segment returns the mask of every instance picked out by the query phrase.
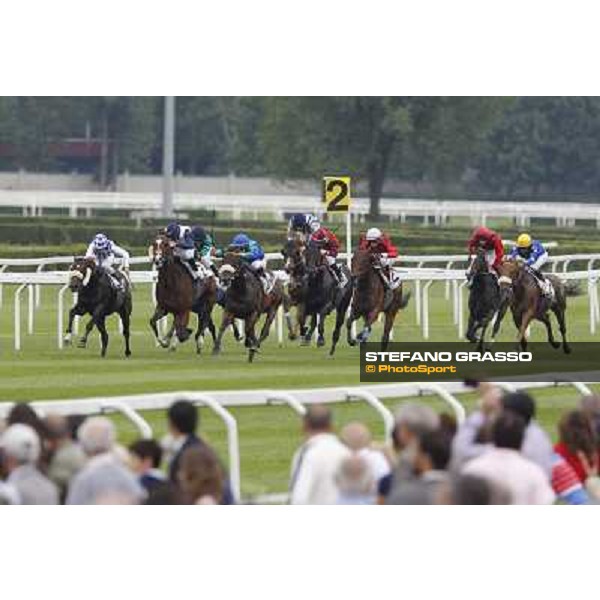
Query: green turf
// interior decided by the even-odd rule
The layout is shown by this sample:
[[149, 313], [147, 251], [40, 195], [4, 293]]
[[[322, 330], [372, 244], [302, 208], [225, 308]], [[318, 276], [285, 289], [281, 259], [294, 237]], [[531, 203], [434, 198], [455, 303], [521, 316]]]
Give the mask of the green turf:
[[[253, 365], [246, 362], [246, 351], [227, 334], [223, 355], [213, 358], [209, 351], [199, 357], [195, 353], [191, 342], [171, 353], [156, 347], [147, 323], [152, 311], [149, 286], [138, 285], [135, 291], [132, 346], [133, 357], [124, 359], [122, 340], [117, 331], [115, 316], [110, 321], [110, 344], [107, 359], [100, 359], [97, 335], [92, 334], [88, 349], [66, 348], [60, 352], [56, 347], [56, 288], [43, 288], [41, 308], [35, 313], [35, 334], [26, 334], [26, 295], [23, 299], [23, 346], [20, 352], [13, 351], [13, 286], [4, 286], [4, 305], [0, 315], [0, 401], [20, 401], [185, 390], [205, 391], [231, 389], [316, 387], [359, 384], [358, 351], [341, 342], [334, 359], [327, 358], [327, 349], [301, 347], [286, 340], [283, 348], [278, 348], [274, 330]], [[285, 490], [291, 456], [300, 439], [298, 418], [289, 408], [280, 406], [231, 408], [238, 420], [242, 461], [242, 486], [245, 496]], [[432, 341], [457, 341], [457, 331], [451, 320], [451, 304], [444, 300], [444, 283], [435, 283], [431, 290], [430, 324]], [[552, 434], [558, 417], [566, 408], [576, 405], [577, 395], [572, 389], [560, 388], [536, 392], [540, 407], [540, 420]], [[590, 341], [586, 295], [570, 299], [568, 316], [571, 339], [579, 341]], [[382, 424], [372, 410], [360, 403], [341, 403], [335, 407], [336, 423], [340, 425], [352, 419], [362, 419], [370, 425], [377, 437], [383, 436]], [[415, 308], [412, 302], [396, 322], [395, 339], [422, 340], [421, 331], [415, 322]], [[202, 433], [226, 456], [225, 436], [221, 422], [207, 410], [202, 409]], [[138, 435], [132, 425], [115, 416], [119, 429], [120, 440], [126, 444]], [[164, 434], [164, 413], [144, 413], [158, 435]], [[499, 339], [512, 340], [515, 334], [512, 326], [507, 319]], [[544, 340], [544, 329], [536, 325], [532, 330], [533, 340]], [[420, 398], [442, 410], [442, 404], [432, 398]], [[472, 397], [465, 396], [466, 407], [472, 406]], [[380, 328], [376, 326], [373, 339], [378, 339]], [[388, 405], [395, 406], [399, 401], [387, 401]]]

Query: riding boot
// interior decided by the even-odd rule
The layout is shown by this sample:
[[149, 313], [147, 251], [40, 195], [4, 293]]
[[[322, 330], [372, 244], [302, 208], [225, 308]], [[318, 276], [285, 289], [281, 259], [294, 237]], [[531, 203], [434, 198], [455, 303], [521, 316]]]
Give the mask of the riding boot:
[[182, 263], [188, 271], [194, 283], [197, 281], [199, 276], [197, 270], [196, 264], [194, 259], [191, 259], [187, 260], [183, 260]]
[[268, 292], [269, 282], [267, 278], [266, 274], [263, 268], [261, 267], [254, 271], [254, 273], [257, 277], [263, 288], [263, 290], [266, 294]]
[[219, 274], [218, 269], [214, 263], [210, 263], [210, 268], [213, 273], [218, 280]]

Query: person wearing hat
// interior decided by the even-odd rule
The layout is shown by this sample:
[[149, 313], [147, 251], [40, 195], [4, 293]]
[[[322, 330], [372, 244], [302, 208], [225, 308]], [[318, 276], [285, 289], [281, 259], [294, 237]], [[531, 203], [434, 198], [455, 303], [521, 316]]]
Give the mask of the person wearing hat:
[[551, 295], [552, 291], [550, 286], [541, 271], [541, 267], [548, 261], [549, 256], [547, 251], [539, 240], [533, 239], [529, 233], [522, 233], [518, 236], [516, 244], [511, 251], [509, 258], [525, 261], [524, 262], [528, 269], [540, 283], [542, 291], [546, 295]]
[[0, 446], [2, 450], [4, 461], [4, 466], [8, 474], [6, 482], [17, 490], [21, 503], [31, 505], [52, 505], [59, 504], [59, 491], [56, 485], [41, 473], [36, 465], [40, 455], [41, 447], [40, 438], [34, 429], [30, 426], [18, 423], [10, 426], [6, 429], [0, 438]]

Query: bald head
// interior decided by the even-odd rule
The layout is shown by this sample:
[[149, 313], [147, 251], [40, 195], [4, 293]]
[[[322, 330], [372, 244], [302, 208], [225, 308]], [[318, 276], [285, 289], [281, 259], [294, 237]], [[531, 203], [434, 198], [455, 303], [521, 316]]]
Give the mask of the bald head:
[[367, 426], [359, 422], [351, 422], [343, 427], [340, 433], [340, 438], [344, 444], [353, 451], [357, 451], [370, 446], [372, 439], [371, 433]]
[[327, 407], [323, 405], [313, 405], [308, 408], [304, 418], [304, 428], [307, 433], [318, 433], [331, 431], [332, 425], [332, 417], [331, 410]]

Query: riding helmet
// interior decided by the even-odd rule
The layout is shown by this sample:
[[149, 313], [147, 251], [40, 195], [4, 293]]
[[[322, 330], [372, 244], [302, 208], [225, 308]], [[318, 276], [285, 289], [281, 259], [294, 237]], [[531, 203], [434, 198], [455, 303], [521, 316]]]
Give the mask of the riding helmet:
[[201, 243], [205, 240], [207, 236], [206, 232], [203, 227], [199, 226], [194, 226], [191, 230], [191, 235], [192, 239], [196, 242]]
[[532, 240], [530, 235], [526, 233], [523, 233], [518, 236], [517, 241], [517, 247], [522, 248], [529, 248], [532, 244]]
[[244, 247], [248, 245], [250, 241], [249, 237], [245, 234], [241, 233], [236, 235], [233, 239], [231, 243], [232, 246], [239, 247]]
[[169, 238], [174, 240], [179, 239], [180, 235], [180, 226], [176, 223], [172, 223], [168, 224], [166, 228], [166, 234]]
[[374, 241], [378, 240], [382, 237], [382, 233], [380, 229], [379, 229], [375, 227], [368, 229], [366, 233], [366, 240], [369, 241]]
[[307, 220], [304, 214], [294, 214], [291, 219], [291, 224], [293, 229], [302, 229], [307, 224]]
[[105, 234], [100, 233], [95, 236], [94, 241], [94, 248], [97, 250], [104, 250], [108, 248], [110, 242]]

